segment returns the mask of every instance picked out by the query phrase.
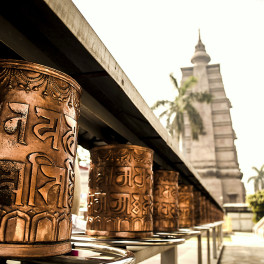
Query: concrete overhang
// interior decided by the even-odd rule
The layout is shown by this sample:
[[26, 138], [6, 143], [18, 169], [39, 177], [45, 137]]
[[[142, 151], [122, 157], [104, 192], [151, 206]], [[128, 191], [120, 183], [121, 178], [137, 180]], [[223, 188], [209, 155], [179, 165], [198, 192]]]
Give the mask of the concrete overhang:
[[148, 106], [124, 72], [71, 0], [56, 1], [52, 0], [34, 0], [18, 1], [5, 1], [1, 3], [0, 30], [0, 58], [23, 59], [55, 68], [68, 74], [78, 81], [84, 90], [81, 103], [81, 111], [79, 137], [79, 144], [89, 149], [94, 146], [102, 144], [123, 143], [129, 143], [149, 147], [155, 151], [154, 160], [154, 167], [179, 171], [183, 178], [190, 183], [212, 200], [215, 204], [221, 207], [205, 187], [200, 177], [188, 161], [184, 158], [175, 145], [172, 139]]

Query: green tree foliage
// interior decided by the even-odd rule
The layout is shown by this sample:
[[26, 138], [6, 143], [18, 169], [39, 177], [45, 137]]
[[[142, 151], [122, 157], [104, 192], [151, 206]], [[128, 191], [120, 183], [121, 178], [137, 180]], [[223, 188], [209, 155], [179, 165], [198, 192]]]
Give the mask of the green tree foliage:
[[212, 95], [207, 92], [192, 92], [191, 89], [193, 85], [197, 83], [197, 79], [192, 76], [184, 82], [182, 86], [179, 87], [176, 78], [170, 73], [170, 78], [178, 94], [173, 101], [167, 100], [163, 100], [157, 101], [152, 107], [152, 111], [160, 107], [164, 107], [166, 109], [159, 115], [159, 119], [166, 115], [167, 119], [166, 118], [167, 123], [166, 126], [168, 130], [172, 135], [176, 135], [177, 139], [178, 139], [184, 135], [184, 115], [186, 112], [189, 119], [192, 135], [192, 139], [197, 140], [199, 139], [199, 135], [205, 134], [203, 122], [202, 118], [198, 112], [193, 105], [194, 102], [206, 103], [210, 103], [212, 99]]
[[258, 190], [263, 190], [264, 188], [264, 163], [260, 169], [259, 171], [256, 167], [252, 167], [252, 169], [256, 171], [257, 175], [253, 176], [251, 176], [248, 180], [248, 182], [252, 181], [253, 179], [254, 183], [254, 188], [255, 192], [260, 191]]
[[247, 197], [247, 201], [252, 209], [252, 210], [254, 214], [253, 220], [255, 223], [259, 221], [264, 215], [264, 190], [260, 190], [262, 191], [258, 191], [254, 194]]

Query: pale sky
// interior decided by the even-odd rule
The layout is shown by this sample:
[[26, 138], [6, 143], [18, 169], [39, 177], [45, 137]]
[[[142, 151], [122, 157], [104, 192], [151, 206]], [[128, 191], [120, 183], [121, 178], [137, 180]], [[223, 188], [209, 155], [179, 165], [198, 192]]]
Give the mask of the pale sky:
[[[180, 67], [193, 66], [190, 61], [198, 40], [198, 29], [201, 29], [201, 38], [211, 59], [210, 64], [219, 63], [226, 93], [232, 104], [231, 114], [234, 129], [238, 138], [235, 142], [237, 149], [240, 168], [244, 175], [243, 181], [247, 182], [248, 177], [255, 175], [252, 166], [259, 168], [264, 164], [264, 122], [262, 118], [264, 110], [264, 0], [132, 0], [73, 0], [76, 5], [145, 100], [151, 106], [159, 99], [172, 99], [175, 94], [169, 75], [172, 71], [180, 83], [181, 77]], [[252, 192], [253, 183], [245, 185], [248, 191]]]

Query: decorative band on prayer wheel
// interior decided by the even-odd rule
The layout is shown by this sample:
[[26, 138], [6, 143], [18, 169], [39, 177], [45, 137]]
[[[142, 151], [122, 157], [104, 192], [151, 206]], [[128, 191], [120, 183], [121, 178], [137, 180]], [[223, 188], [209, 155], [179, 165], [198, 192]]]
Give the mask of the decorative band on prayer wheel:
[[153, 228], [155, 232], [173, 232], [178, 231], [179, 226], [178, 225], [178, 172], [172, 171], [160, 170], [154, 171], [154, 193], [153, 198], [154, 202], [153, 223]]
[[191, 185], [179, 185], [179, 227], [182, 228], [189, 228], [194, 226], [194, 203], [193, 190], [193, 186]]
[[88, 214], [86, 234], [97, 236], [119, 237], [134, 238], [136, 237], [141, 238], [151, 236], [153, 229], [153, 174], [152, 170], [153, 158], [153, 151], [147, 148], [133, 145], [109, 145], [107, 146], [97, 147], [91, 150], [91, 162], [88, 187], [89, 187], [87, 206], [88, 206]]
[[0, 193], [0, 256], [25, 257], [36, 257], [56, 255], [66, 253], [72, 249], [69, 241], [71, 233], [71, 218], [70, 209], [72, 204], [74, 184], [74, 164], [77, 142], [77, 121], [80, 111], [79, 105], [81, 88], [72, 78], [65, 74], [56, 70], [30, 62], [11, 60], [0, 60]]

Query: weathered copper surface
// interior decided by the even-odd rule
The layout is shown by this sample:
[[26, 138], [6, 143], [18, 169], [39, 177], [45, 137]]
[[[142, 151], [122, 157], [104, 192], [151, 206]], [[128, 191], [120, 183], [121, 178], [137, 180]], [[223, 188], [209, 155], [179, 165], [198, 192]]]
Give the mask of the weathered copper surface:
[[7, 60], [0, 60], [0, 193], [0, 256], [31, 257], [62, 254], [70, 251], [71, 247], [69, 240], [71, 233], [71, 218], [70, 209], [72, 204], [74, 184], [74, 161], [76, 152], [77, 126], [77, 119], [79, 112], [80, 86], [69, 76], [53, 69], [36, 64], [23, 61]]
[[193, 186], [191, 185], [179, 185], [179, 227], [181, 228], [185, 228], [185, 227], [189, 228], [194, 226], [194, 203], [193, 190]]
[[108, 145], [110, 146], [97, 147], [91, 150], [91, 162], [88, 185], [89, 189], [88, 200], [88, 214], [86, 234], [98, 236], [119, 237], [133, 238], [138, 237], [140, 238], [152, 235], [153, 227], [153, 174], [152, 170], [153, 156], [153, 151], [147, 148], [133, 145]]
[[172, 171], [160, 170], [154, 171], [154, 194], [153, 198], [154, 202], [154, 208], [153, 219], [154, 223], [153, 228], [155, 232], [173, 232], [177, 231], [179, 227], [178, 222], [178, 172]]

